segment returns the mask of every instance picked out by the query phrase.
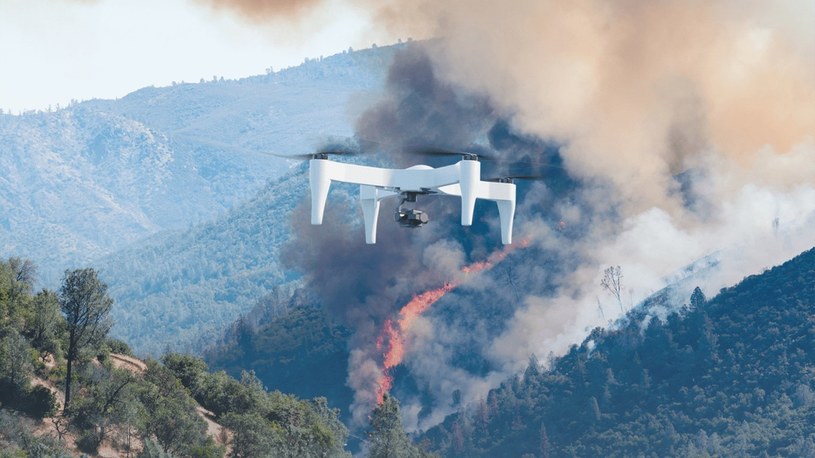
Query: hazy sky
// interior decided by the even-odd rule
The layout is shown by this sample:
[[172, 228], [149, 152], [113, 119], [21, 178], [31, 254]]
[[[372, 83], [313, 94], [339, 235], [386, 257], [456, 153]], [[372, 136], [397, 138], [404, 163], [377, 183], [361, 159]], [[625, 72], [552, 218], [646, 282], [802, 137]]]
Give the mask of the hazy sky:
[[228, 10], [217, 10], [193, 0], [0, 0], [0, 109], [14, 112], [67, 104], [71, 99], [116, 98], [148, 85], [164, 86], [174, 81], [195, 82], [215, 76], [233, 78], [261, 74], [270, 66], [277, 69], [302, 63], [305, 58], [331, 55], [350, 47], [370, 47], [368, 18], [364, 12], [347, 6], [340, 0], [324, 1], [322, 7], [296, 19], [289, 17], [252, 25]]

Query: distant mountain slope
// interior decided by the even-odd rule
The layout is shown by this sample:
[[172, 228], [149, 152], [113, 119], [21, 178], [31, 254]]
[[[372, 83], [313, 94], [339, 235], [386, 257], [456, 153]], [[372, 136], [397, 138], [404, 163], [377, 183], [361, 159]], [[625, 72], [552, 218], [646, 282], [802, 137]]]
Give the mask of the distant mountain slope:
[[0, 115], [0, 239], [0, 254], [29, 256], [42, 267], [41, 278], [46, 285], [55, 286], [63, 269], [89, 262], [164, 229], [178, 229], [212, 218], [254, 194], [271, 177], [278, 176], [288, 168], [287, 162], [256, 152], [271, 151], [286, 153], [308, 151], [329, 136], [350, 136], [359, 101], [379, 90], [393, 50], [387, 47], [335, 55], [271, 74], [231, 81], [216, 81], [141, 89], [119, 100], [91, 100], [53, 112], [28, 113], [20, 116]]
[[167, 350], [200, 352], [203, 338], [209, 342], [221, 334], [222, 330], [277, 285], [290, 281], [279, 264], [278, 248], [288, 239], [290, 229], [284, 220], [306, 193], [307, 179], [303, 165], [283, 177], [272, 182], [253, 198], [212, 222], [197, 225], [183, 232], [165, 232], [139, 244], [117, 252], [105, 258], [99, 263], [111, 294], [117, 300], [112, 312], [116, 324], [112, 333], [129, 342], [137, 353], [158, 355]]
[[[302, 163], [281, 177], [272, 181], [251, 199], [210, 222], [195, 225], [184, 231], [166, 231], [100, 259], [96, 262], [115, 302], [112, 312], [115, 322], [112, 334], [128, 342], [137, 354], [161, 355], [167, 350], [199, 354], [221, 336], [226, 328], [279, 286], [299, 280], [299, 273], [285, 270], [281, 264], [279, 251], [292, 234], [289, 220], [293, 211], [308, 195], [307, 163]], [[335, 206], [327, 210], [334, 213], [342, 201], [349, 202], [356, 189], [349, 185], [332, 186], [331, 199]], [[290, 297], [278, 299], [287, 304]]]
[[446, 456], [815, 456], [815, 248], [760, 275], [751, 276], [707, 302], [699, 291], [691, 299], [692, 305], [662, 322], [647, 313], [631, 313], [627, 324], [617, 331], [595, 330], [579, 347], [575, 345], [567, 355], [554, 361], [551, 371], [542, 371], [534, 357], [525, 373], [509, 380], [491, 392], [485, 400], [448, 419], [422, 436]]

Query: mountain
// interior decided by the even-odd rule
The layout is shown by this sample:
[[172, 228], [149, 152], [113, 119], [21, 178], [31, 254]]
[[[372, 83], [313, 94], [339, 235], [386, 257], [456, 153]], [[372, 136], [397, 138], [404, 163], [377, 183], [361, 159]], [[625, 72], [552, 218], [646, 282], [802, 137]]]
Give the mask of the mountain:
[[465, 407], [420, 437], [444, 456], [803, 456], [815, 456], [815, 318], [815, 248], [777, 267], [747, 278], [708, 301], [698, 288], [685, 306], [662, 321], [650, 312], [669, 296], [658, 294], [641, 308], [629, 313], [619, 329], [596, 329], [584, 341], [544, 369], [533, 356], [525, 372], [506, 381], [477, 404]]
[[185, 231], [160, 233], [136, 245], [116, 252], [102, 259], [98, 264], [117, 304], [112, 311], [116, 324], [112, 334], [129, 342], [138, 354], [160, 354], [169, 348], [176, 351], [200, 351], [202, 338], [211, 339], [219, 335], [225, 327], [249, 309], [275, 286], [293, 280], [279, 265], [278, 248], [287, 240], [290, 229], [282, 221], [306, 193], [307, 179], [302, 166], [270, 183], [253, 198], [211, 222], [196, 225]]
[[179, 230], [214, 218], [256, 194], [267, 181], [286, 172], [288, 162], [259, 152], [298, 153], [309, 151], [330, 137], [348, 137], [362, 101], [380, 89], [393, 47], [378, 48], [307, 60], [304, 64], [277, 72], [238, 80], [214, 79], [208, 82], [144, 88], [116, 100], [90, 100], [51, 112], [30, 112], [20, 115], [0, 114], [0, 211], [0, 255], [25, 255], [41, 266], [40, 279], [46, 286], [56, 286], [63, 269], [88, 263], [164, 230]]

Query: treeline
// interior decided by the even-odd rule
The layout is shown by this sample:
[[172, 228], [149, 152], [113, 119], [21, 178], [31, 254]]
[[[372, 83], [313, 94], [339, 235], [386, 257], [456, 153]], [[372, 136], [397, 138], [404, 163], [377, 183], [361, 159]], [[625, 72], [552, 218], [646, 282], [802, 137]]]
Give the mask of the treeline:
[[778, 267], [745, 280], [708, 301], [697, 287], [687, 304], [663, 322], [645, 312], [629, 312], [628, 323], [617, 330], [596, 330], [579, 346], [574, 346], [564, 357], [554, 360], [546, 371], [533, 356], [525, 373], [510, 379], [480, 402], [468, 407], [425, 434], [424, 439], [445, 456], [513, 456], [536, 457], [575, 456], [815, 456], [815, 351], [815, 248]]
[[[33, 294], [35, 269], [30, 261], [12, 258], [0, 262], [0, 449], [3, 456], [66, 456], [77, 451], [94, 455], [104, 444], [123, 455], [146, 457], [219, 457], [228, 452], [233, 457], [263, 456], [322, 457], [349, 456], [344, 450], [347, 431], [324, 399], [305, 401], [278, 392], [268, 393], [254, 374], [245, 372], [238, 381], [221, 372], [210, 374], [202, 360], [178, 354], [166, 354], [161, 363], [152, 359], [144, 363], [127, 356], [130, 352], [127, 344], [109, 337], [111, 300], [93, 268], [66, 271], [60, 291], [43, 290]], [[217, 438], [208, 432], [208, 424], [199, 404], [212, 412], [212, 419], [223, 427]]]

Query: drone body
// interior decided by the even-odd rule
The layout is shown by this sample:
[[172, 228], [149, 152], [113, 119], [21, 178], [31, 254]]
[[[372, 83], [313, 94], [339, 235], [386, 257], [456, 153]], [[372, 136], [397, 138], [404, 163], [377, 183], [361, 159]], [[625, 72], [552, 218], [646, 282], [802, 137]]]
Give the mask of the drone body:
[[[310, 181], [312, 204], [311, 224], [321, 225], [331, 181], [335, 181], [360, 185], [360, 200], [364, 216], [366, 244], [376, 244], [377, 225], [381, 200], [392, 197], [402, 197], [402, 202], [415, 202], [416, 195], [435, 194], [461, 196], [461, 225], [471, 226], [476, 199], [494, 200], [498, 206], [503, 244], [511, 244], [516, 199], [516, 186], [509, 179], [505, 182], [482, 181], [480, 163], [475, 155], [464, 154], [462, 160], [452, 165], [436, 168], [424, 165], [419, 165], [404, 169], [388, 169], [331, 161], [326, 154], [316, 154], [310, 161]], [[396, 214], [396, 221], [406, 227], [419, 227], [428, 222], [427, 215], [418, 210], [401, 208], [401, 203]]]

